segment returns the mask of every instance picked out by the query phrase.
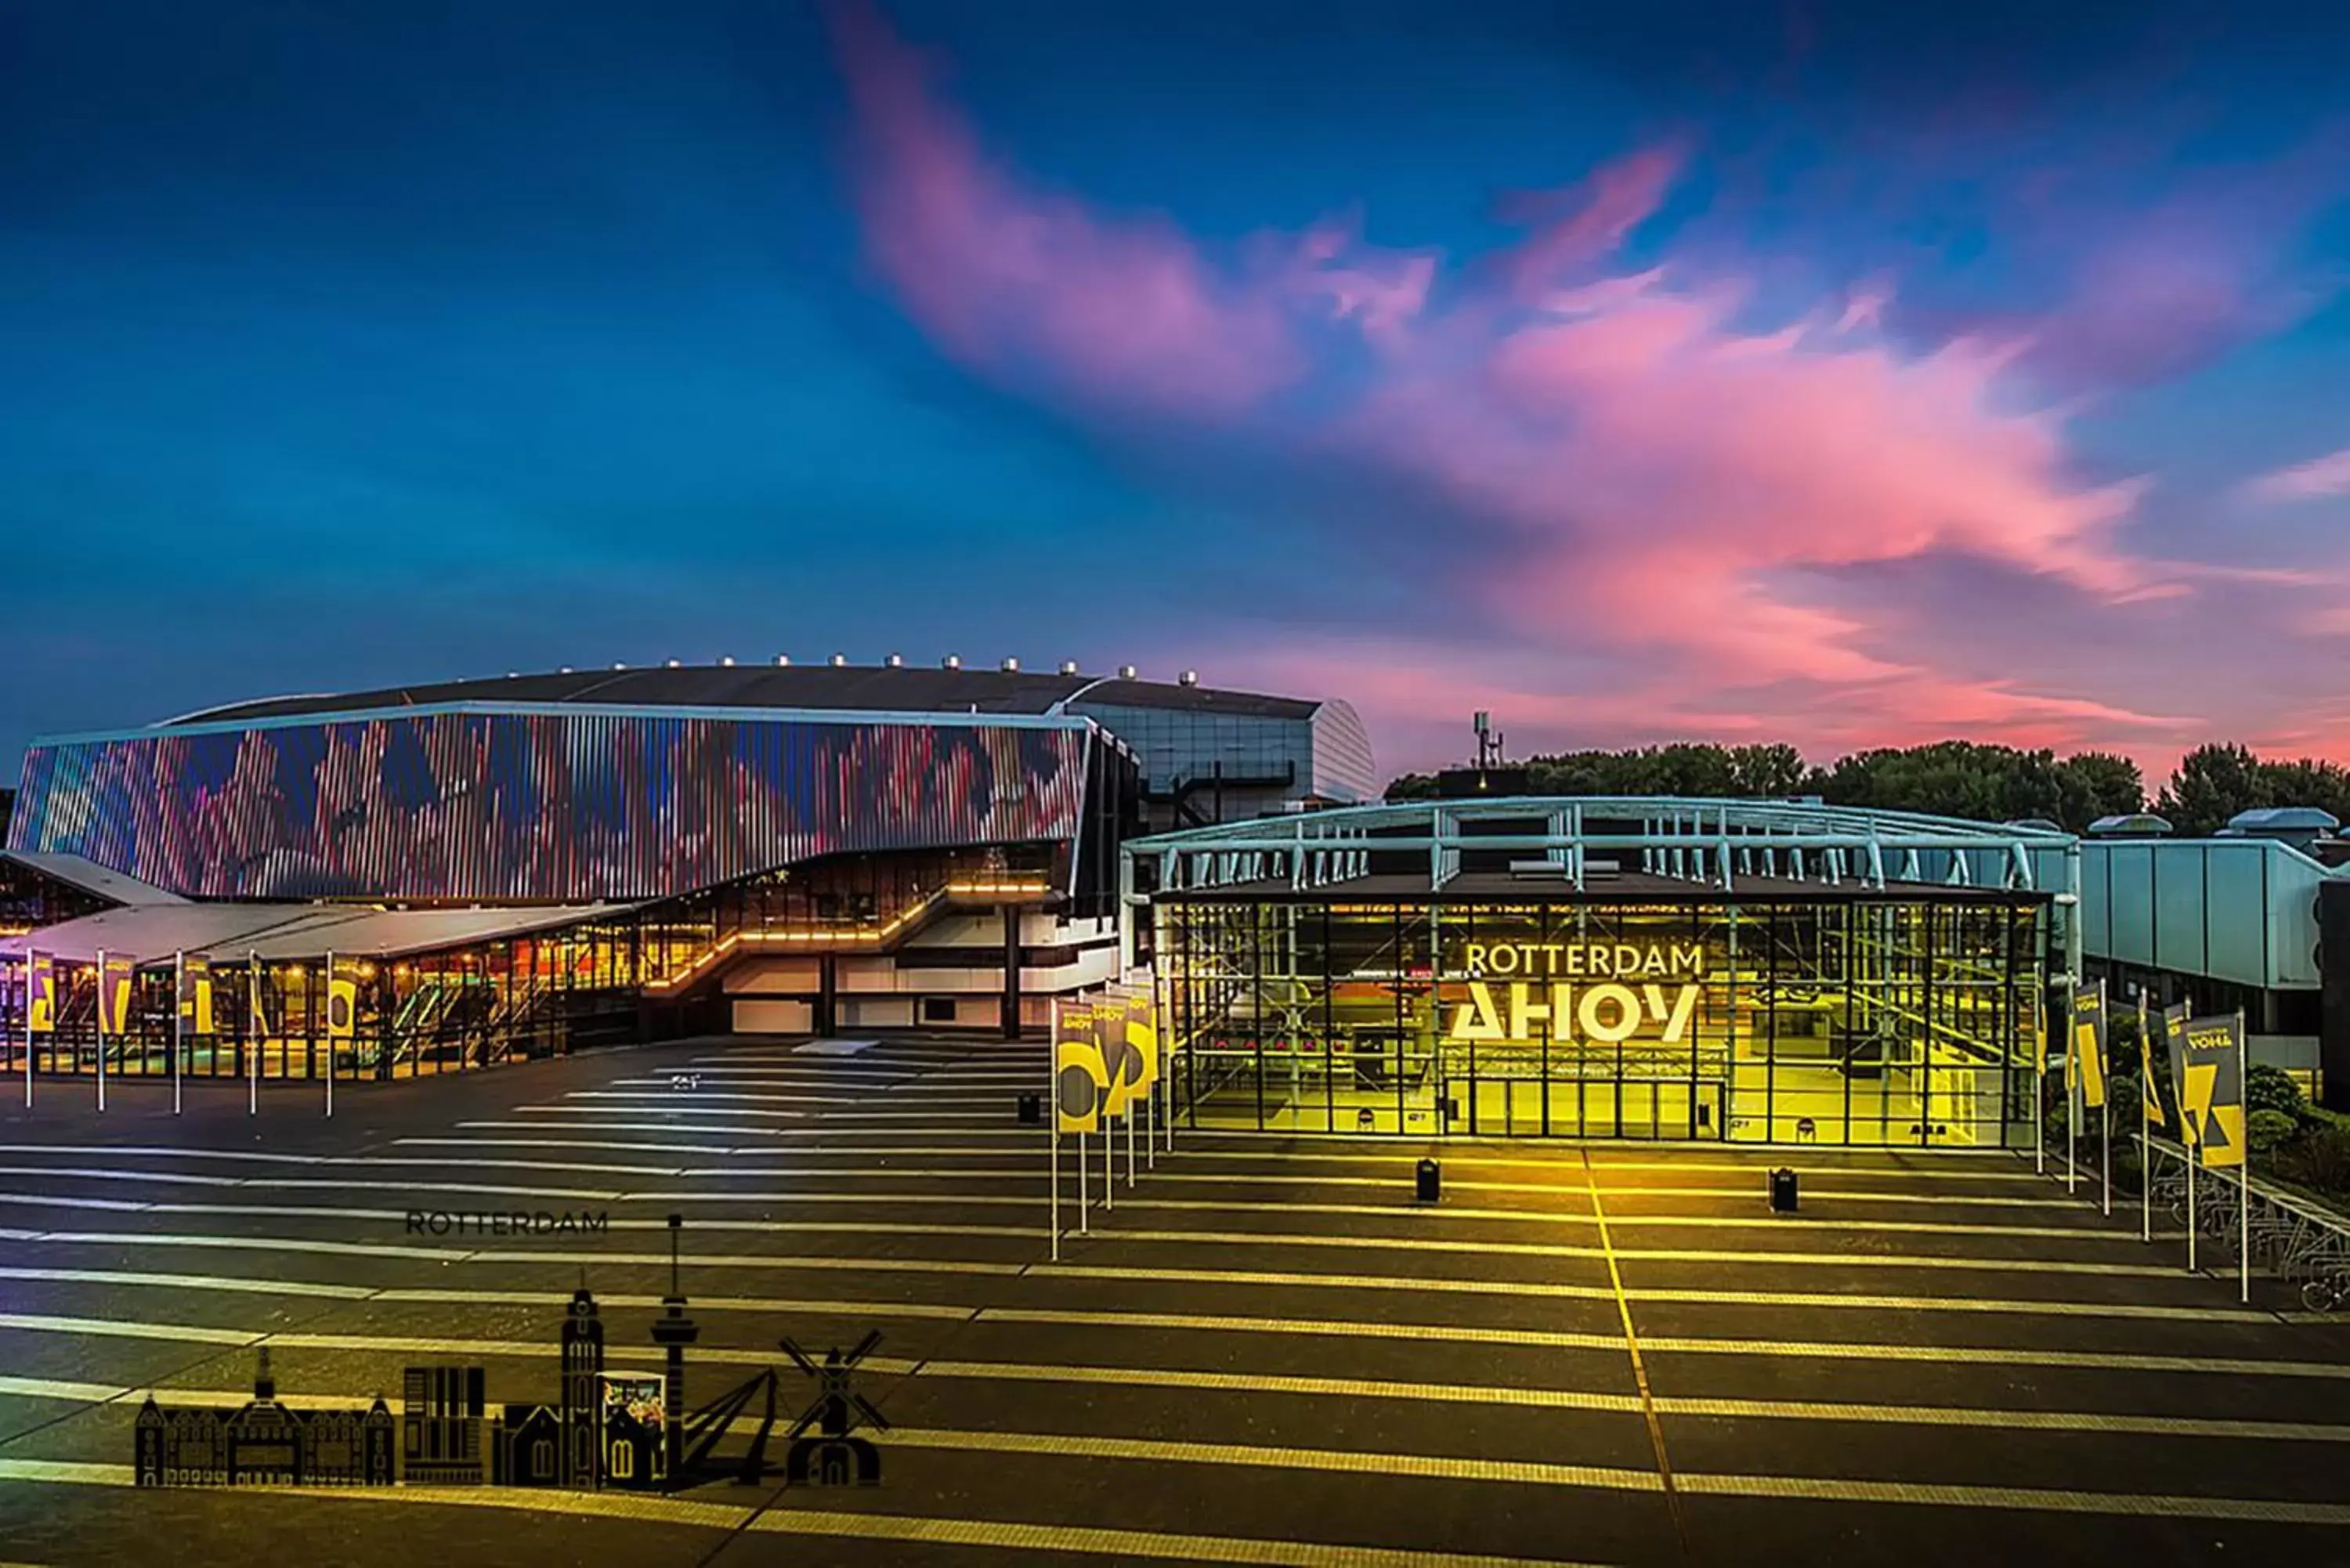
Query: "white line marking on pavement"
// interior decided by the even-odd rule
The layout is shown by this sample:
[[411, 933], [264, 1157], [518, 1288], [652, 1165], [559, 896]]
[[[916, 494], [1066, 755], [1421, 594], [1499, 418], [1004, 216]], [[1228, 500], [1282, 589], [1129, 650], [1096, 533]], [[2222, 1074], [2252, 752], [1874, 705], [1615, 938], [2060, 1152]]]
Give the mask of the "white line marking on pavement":
[[[179, 1248], [430, 1259], [449, 1263], [545, 1263], [668, 1266], [668, 1252], [564, 1251], [457, 1251], [424, 1246], [349, 1243], [284, 1238], [102, 1232], [26, 1233], [22, 1239], [29, 1243]], [[965, 1261], [816, 1256], [696, 1255], [695, 1267], [958, 1273], [1009, 1276], [1020, 1273], [1024, 1265]]]

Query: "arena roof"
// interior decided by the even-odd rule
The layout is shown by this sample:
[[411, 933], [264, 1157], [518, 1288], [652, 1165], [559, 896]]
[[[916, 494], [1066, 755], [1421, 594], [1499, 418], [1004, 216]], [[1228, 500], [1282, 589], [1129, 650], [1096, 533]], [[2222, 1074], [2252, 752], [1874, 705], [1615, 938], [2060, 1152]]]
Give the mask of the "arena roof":
[[1542, 902], [1563, 896], [1654, 897], [1665, 890], [1768, 893], [1788, 882], [1848, 897], [1914, 888], [2035, 893], [2077, 890], [2079, 840], [2060, 829], [1840, 806], [1808, 801], [1562, 796], [1401, 802], [1198, 827], [1133, 841], [1125, 846], [1130, 903], [1149, 900], [1131, 891], [1136, 861], [1157, 861], [1156, 898], [1280, 888], [1330, 897], [1518, 898]]
[[725, 708], [1036, 715], [1099, 704], [1277, 719], [1307, 720], [1322, 706], [1315, 701], [1140, 680], [1043, 672], [876, 666], [744, 666], [706, 665], [533, 674], [437, 682], [344, 693], [286, 696], [230, 704], [168, 721], [171, 725], [211, 724], [390, 709], [481, 702], [574, 704], [633, 708]]

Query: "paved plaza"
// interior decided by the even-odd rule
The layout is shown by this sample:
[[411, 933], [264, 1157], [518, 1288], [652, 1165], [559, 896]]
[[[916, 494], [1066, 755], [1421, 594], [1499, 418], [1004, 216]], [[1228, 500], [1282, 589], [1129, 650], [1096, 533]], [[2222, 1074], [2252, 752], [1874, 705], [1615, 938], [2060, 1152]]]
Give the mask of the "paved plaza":
[[[1016, 1093], [1044, 1085], [1043, 1048], [902, 1039], [837, 1054], [743, 1041], [591, 1054], [450, 1080], [339, 1089], [331, 1122], [314, 1086], [268, 1085], [252, 1118], [241, 1085], [195, 1087], [175, 1119], [167, 1086], [115, 1084], [100, 1117], [87, 1085], [44, 1081], [36, 1110], [0, 1110], [0, 1563], [707, 1564], [1208, 1562], [1362, 1567], [1450, 1563], [2350, 1563], [2350, 1324], [2308, 1320], [2269, 1282], [2241, 1307], [2232, 1275], [2189, 1275], [2175, 1235], [2142, 1242], [2134, 1204], [2110, 1219], [2008, 1153], [1751, 1152], [1674, 1145], [1447, 1142], [1440, 1206], [1412, 1203], [1417, 1141], [1180, 1135], [1128, 1185], [1121, 1141], [1114, 1206], [1047, 1261], [1045, 1135], [1016, 1121]], [[601, 1303], [610, 1368], [657, 1371], [671, 1211], [684, 1215], [682, 1285], [701, 1334], [689, 1357], [688, 1405], [774, 1366], [786, 1424], [814, 1394], [777, 1342], [826, 1350], [881, 1332], [858, 1387], [887, 1417], [880, 1486], [831, 1490], [715, 1481], [671, 1497], [494, 1488], [224, 1491], [132, 1486], [133, 1418], [151, 1388], [165, 1405], [242, 1405], [263, 1346], [287, 1405], [400, 1407], [406, 1366], [483, 1366], [491, 1407], [557, 1397], [556, 1331], [582, 1280]], [[1763, 1173], [1784, 1158], [1804, 1176], [1799, 1213], [1768, 1212]]]

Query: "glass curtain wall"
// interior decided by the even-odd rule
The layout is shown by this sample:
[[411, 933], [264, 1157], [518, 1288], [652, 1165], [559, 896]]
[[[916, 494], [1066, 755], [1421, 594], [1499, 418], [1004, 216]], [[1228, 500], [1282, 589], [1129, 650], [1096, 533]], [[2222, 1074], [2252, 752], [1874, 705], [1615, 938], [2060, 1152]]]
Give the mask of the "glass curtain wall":
[[1929, 902], [1824, 900], [1756, 904], [1379, 904], [1170, 901], [1159, 927], [1180, 1113], [1191, 1127], [1303, 1133], [1369, 1132], [1880, 1145], [1995, 1145], [2029, 1137], [2032, 988], [2042, 983], [2043, 904], [2033, 899]]

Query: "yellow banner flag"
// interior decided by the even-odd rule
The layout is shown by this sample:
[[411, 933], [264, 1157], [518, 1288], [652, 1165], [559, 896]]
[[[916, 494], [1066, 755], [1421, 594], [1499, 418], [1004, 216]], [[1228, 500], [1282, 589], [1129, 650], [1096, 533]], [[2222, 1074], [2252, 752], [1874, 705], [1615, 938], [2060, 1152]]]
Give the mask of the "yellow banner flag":
[[1139, 1057], [1139, 1088], [1145, 1093], [1159, 1080], [1160, 1069], [1156, 1002], [1150, 993], [1139, 992], [1128, 997], [1126, 1027], [1127, 1041]]
[[99, 1031], [106, 1036], [119, 1038], [127, 1032], [130, 1017], [133, 975], [132, 961], [127, 957], [111, 957], [100, 954], [99, 984]]
[[2044, 1076], [2048, 1070], [2048, 1034], [2045, 1020], [2045, 1003], [2043, 988], [2035, 981], [2031, 994], [2031, 1011], [2030, 1026], [2032, 1031], [2035, 1075]]
[[349, 1040], [355, 1038], [359, 999], [359, 989], [356, 967], [348, 961], [330, 959], [326, 994], [326, 1036], [330, 1040]]
[[51, 955], [29, 951], [27, 955], [28, 984], [27, 1025], [29, 1033], [36, 1035], [53, 1034], [56, 1029], [57, 1007], [55, 961]]
[[2075, 996], [2073, 1010], [2073, 1042], [2070, 1055], [2082, 1090], [2084, 1106], [2101, 1107], [2106, 1103], [2106, 1023], [2103, 988]]
[[178, 1012], [183, 1033], [193, 1036], [211, 1036], [215, 1031], [213, 1013], [213, 982], [209, 958], [199, 955], [186, 955], [181, 961], [178, 980]]
[[1095, 1033], [1094, 1010], [1089, 1006], [1062, 1003], [1054, 1009], [1055, 1127], [1057, 1132], [1088, 1133], [1097, 1129], [1109, 1088], [1109, 1078]]
[[2182, 1121], [2189, 1130], [2187, 1138], [2207, 1168], [2241, 1166], [2245, 1161], [2246, 1133], [2241, 1043], [2237, 1018], [2228, 1016], [2191, 1020], [2185, 1029], [2185, 1071], [2179, 1085]]

